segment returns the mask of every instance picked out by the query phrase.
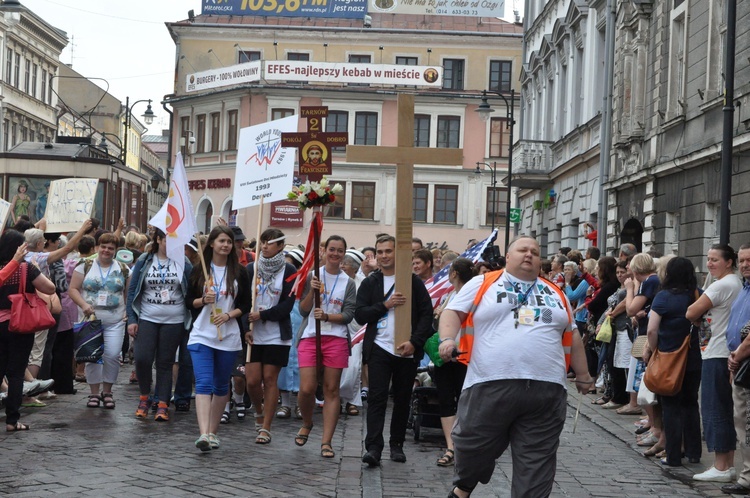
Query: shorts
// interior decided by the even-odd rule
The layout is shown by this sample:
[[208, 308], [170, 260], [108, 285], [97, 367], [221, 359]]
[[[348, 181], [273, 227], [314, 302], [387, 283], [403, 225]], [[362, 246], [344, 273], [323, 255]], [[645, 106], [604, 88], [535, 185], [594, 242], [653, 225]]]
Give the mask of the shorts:
[[[348, 362], [350, 354], [348, 339], [335, 336], [323, 335], [321, 338], [321, 345], [324, 367], [342, 369], [348, 367]], [[298, 348], [298, 359], [300, 368], [311, 367], [316, 367], [316, 339], [313, 337], [300, 340]]]
[[251, 350], [250, 363], [258, 363], [283, 367], [287, 366], [289, 358], [289, 353], [292, 346], [272, 345], [252, 345]]
[[36, 332], [34, 335], [34, 343], [29, 357], [28, 366], [34, 366], [41, 367], [42, 362], [45, 349], [46, 341], [48, 334], [48, 329], [47, 329]]

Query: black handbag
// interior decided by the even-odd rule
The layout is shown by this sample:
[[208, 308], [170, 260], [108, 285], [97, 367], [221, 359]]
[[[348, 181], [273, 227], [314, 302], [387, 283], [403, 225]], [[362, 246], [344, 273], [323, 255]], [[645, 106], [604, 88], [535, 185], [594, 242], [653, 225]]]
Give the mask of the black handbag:
[[74, 346], [75, 360], [78, 362], [87, 362], [96, 363], [102, 359], [104, 342], [103, 339], [103, 328], [101, 320], [96, 319], [95, 315], [91, 314], [89, 319], [74, 324]]
[[[740, 387], [746, 388], [750, 388], [750, 357], [742, 362], [734, 376], [734, 384]], [[750, 331], [750, 322], [741, 329], [740, 333], [741, 341], [744, 341]]]

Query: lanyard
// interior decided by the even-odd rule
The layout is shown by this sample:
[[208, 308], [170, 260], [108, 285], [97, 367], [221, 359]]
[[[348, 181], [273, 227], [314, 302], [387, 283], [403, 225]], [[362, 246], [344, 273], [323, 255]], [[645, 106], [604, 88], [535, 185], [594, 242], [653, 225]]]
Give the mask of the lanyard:
[[[216, 268], [212, 262], [211, 264], [212, 272], [214, 276], [214, 280], [215, 284], [213, 287], [216, 294], [217, 302], [220, 295], [220, 290], [223, 286], [223, 283], [226, 277], [226, 267], [224, 267], [224, 273], [221, 280], [218, 280], [218, 276], [217, 273]], [[217, 280], [219, 282], [216, 284]]]
[[326, 276], [327, 272], [323, 268], [324, 297], [325, 311], [328, 312], [329, 307], [331, 298], [335, 290], [341, 271], [337, 275], [330, 293], [327, 292], [328, 286]]
[[105, 286], [104, 285], [108, 279], [114, 265], [115, 261], [112, 261], [112, 262], [108, 268], [108, 269], [107, 273], [105, 277], [102, 271], [102, 269], [99, 263], [97, 261], [97, 264], [99, 271], [101, 279], [102, 286]]
[[519, 287], [518, 283], [512, 282], [506, 274], [506, 280], [511, 287], [518, 293], [518, 303], [516, 307], [512, 309], [513, 313], [515, 322], [515, 328], [518, 328], [519, 322], [519, 309], [524, 306], [528, 304], [528, 300], [531, 292], [537, 284], [537, 279], [530, 285], [526, 292], [522, 294]]
[[[170, 260], [168, 257], [164, 266], [163, 267], [157, 255], [155, 257], [157, 264], [157, 270], [159, 274], [159, 276], [161, 280], [160, 284], [166, 284], [166, 270], [168, 270], [170, 262]], [[164, 268], [165, 272], [161, 272]]]

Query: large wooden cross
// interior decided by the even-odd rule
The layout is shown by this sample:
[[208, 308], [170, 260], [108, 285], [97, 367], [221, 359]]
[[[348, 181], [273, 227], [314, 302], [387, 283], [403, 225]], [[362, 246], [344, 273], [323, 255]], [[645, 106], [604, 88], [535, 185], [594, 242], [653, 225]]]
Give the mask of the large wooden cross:
[[412, 252], [413, 180], [414, 164], [451, 165], [459, 165], [463, 163], [463, 150], [454, 148], [436, 148], [414, 147], [414, 96], [410, 94], [399, 94], [397, 102], [398, 138], [397, 147], [369, 146], [347, 146], [346, 162], [383, 163], [397, 165], [396, 176], [396, 228], [395, 232], [396, 244], [395, 289], [406, 296], [406, 304], [396, 308], [395, 333], [394, 347], [409, 340], [411, 333], [411, 304]]

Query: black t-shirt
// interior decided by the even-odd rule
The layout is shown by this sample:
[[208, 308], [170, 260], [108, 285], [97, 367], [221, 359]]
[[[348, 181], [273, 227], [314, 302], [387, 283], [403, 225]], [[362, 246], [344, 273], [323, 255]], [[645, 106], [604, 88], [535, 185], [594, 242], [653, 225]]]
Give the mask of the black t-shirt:
[[11, 303], [7, 296], [14, 294], [18, 294], [21, 274], [21, 270], [24, 266], [28, 268], [28, 273], [26, 279], [26, 293], [35, 293], [35, 288], [32, 282], [40, 275], [40, 270], [32, 264], [25, 263], [21, 265], [0, 287], [0, 309], [4, 309], [9, 310], [11, 307]]
[[[660, 315], [661, 319], [658, 334], [658, 347], [660, 351], [669, 352], [679, 349], [687, 335], [691, 333], [691, 324], [685, 317], [688, 308], [694, 301], [694, 296], [685, 291], [683, 292], [668, 290], [662, 290], [655, 295], [650, 310]], [[702, 361], [698, 333], [691, 335], [687, 366], [688, 370], [701, 370]]]
[[643, 307], [642, 310], [646, 312], [646, 317], [638, 319], [638, 335], [644, 335], [647, 333], [648, 321], [648, 313], [651, 309], [652, 301], [657, 293], [660, 285], [659, 279], [657, 275], [651, 275], [643, 282], [641, 284], [638, 291], [637, 296], [643, 296], [646, 298], [646, 302]]

